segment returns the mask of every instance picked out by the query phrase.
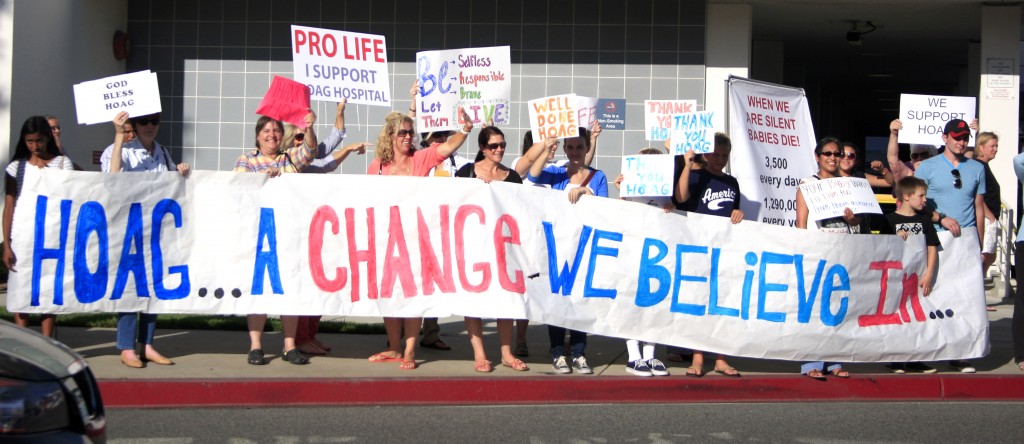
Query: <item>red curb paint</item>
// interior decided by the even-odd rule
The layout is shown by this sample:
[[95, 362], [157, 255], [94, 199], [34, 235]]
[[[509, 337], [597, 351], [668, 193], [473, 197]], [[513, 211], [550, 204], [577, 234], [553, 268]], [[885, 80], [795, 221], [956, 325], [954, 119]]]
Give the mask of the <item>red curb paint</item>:
[[919, 376], [856, 376], [850, 379], [829, 378], [826, 382], [787, 375], [723, 379], [711, 376], [700, 379], [681, 377], [641, 379], [630, 377], [561, 377], [465, 379], [443, 378], [396, 379], [390, 378], [222, 380], [106, 380], [99, 383], [105, 405], [110, 408], [220, 406], [351, 405], [439, 404], [462, 405], [484, 404], [621, 403], [655, 402], [660, 403], [716, 402], [785, 402], [838, 400], [857, 401], [988, 400], [1024, 400], [1024, 376], [923, 375]]

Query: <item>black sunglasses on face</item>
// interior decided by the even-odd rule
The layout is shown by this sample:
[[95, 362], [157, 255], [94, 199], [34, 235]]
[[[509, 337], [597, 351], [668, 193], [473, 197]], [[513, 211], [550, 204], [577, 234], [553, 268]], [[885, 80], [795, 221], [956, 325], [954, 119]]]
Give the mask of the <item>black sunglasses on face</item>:
[[160, 117], [143, 117], [141, 118], [134, 119], [134, 122], [138, 125], [143, 126], [151, 124], [154, 125], [160, 125]]
[[918, 159], [918, 158], [922, 159], [926, 159], [931, 157], [930, 153], [926, 152], [918, 152], [916, 153], [911, 153], [910, 157], [914, 160]]
[[840, 159], [843, 155], [843, 153], [836, 151], [822, 151], [819, 155], [823, 157], [840, 157]]
[[953, 169], [955, 170], [951, 170], [951, 172], [954, 177], [954, 187], [957, 189], [961, 189], [962, 185], [961, 175], [959, 171], [960, 170]]
[[485, 146], [486, 149], [491, 149], [491, 150], [499, 148], [504, 149], [506, 148], [507, 144], [506, 142], [502, 142], [498, 143], [490, 143], [486, 145]]
[[294, 140], [301, 142], [304, 141], [304, 133], [296, 133], [294, 136]]
[[839, 156], [841, 158], [846, 157], [844, 158], [851, 159], [855, 159], [856, 157], [856, 153], [850, 152], [852, 153], [846, 153], [844, 154], [840, 153]]
[[398, 137], [403, 137], [407, 135], [410, 136], [415, 136], [415, 131], [413, 130], [400, 129], [396, 133]]

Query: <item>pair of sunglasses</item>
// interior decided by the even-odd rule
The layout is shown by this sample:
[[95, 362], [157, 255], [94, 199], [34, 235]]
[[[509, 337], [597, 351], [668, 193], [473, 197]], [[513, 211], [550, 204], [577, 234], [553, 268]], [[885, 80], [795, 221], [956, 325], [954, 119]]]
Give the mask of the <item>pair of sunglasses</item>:
[[506, 142], [502, 142], [498, 143], [490, 143], [484, 146], [484, 148], [492, 150], [499, 148], [504, 149], [506, 148], [507, 144]]
[[143, 126], [152, 124], [153, 125], [160, 125], [160, 117], [141, 117], [133, 120], [138, 125]]
[[959, 170], [953, 169], [955, 170], [951, 170], [951, 172], [954, 178], [954, 182], [953, 184], [956, 189], [961, 189], [962, 185], [961, 174]]
[[304, 141], [304, 133], [296, 133], [294, 136], [294, 140], [301, 142]]
[[927, 159], [931, 157], [931, 154], [927, 152], [919, 152], [915, 153], [911, 153], [909, 157], [913, 160], [922, 159]]
[[841, 152], [837, 151], [822, 151], [819, 156], [826, 157], [837, 157], [841, 158], [845, 155]]
[[401, 129], [396, 132], [398, 137], [403, 137], [407, 135], [413, 137], [415, 137], [416, 134], [415, 130], [409, 129], [411, 130]]

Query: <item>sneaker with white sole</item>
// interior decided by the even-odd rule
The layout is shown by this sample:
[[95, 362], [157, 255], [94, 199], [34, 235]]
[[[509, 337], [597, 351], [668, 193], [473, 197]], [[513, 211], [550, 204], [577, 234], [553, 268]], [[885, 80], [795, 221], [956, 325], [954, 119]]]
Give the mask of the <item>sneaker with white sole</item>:
[[907, 367], [905, 363], [894, 363], [889, 366], [890, 372], [896, 374], [907, 374]]
[[572, 372], [572, 371], [568, 365], [566, 360], [564, 356], [560, 356], [554, 360], [552, 366], [555, 372], [559, 374], [568, 374]]
[[594, 372], [588, 364], [584, 356], [579, 356], [581, 357], [573, 358], [573, 367], [578, 373], [583, 374], [591, 374]]
[[670, 374], [663, 362], [657, 359], [652, 359], [647, 361], [647, 365], [650, 369], [651, 373], [656, 376], [669, 376]]
[[937, 373], [939, 371], [934, 368], [920, 362], [911, 362], [905, 364], [905, 367], [908, 372], [916, 372], [920, 373], [929, 374]]
[[639, 359], [634, 361], [627, 363], [626, 367], [626, 371], [631, 374], [638, 376], [645, 377], [653, 376], [652, 372], [645, 361]]
[[967, 361], [963, 360], [953, 360], [949, 361], [949, 365], [962, 373], [975, 373], [976, 369]]

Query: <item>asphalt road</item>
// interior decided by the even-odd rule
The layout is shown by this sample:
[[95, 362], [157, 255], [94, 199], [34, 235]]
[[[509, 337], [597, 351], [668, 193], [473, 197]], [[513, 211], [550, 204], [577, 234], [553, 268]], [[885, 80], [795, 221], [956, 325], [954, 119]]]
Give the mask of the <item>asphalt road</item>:
[[119, 410], [108, 411], [109, 444], [140, 443], [181, 444], [190, 443], [345, 443], [354, 442], [449, 443], [474, 442], [571, 443], [772, 442], [827, 443], [953, 442], [1020, 443], [1024, 437], [1024, 403], [870, 403], [603, 405], [467, 406], [248, 408]]

